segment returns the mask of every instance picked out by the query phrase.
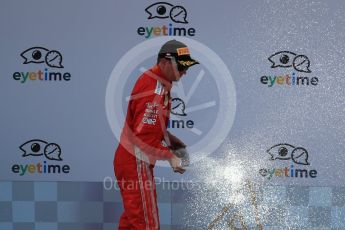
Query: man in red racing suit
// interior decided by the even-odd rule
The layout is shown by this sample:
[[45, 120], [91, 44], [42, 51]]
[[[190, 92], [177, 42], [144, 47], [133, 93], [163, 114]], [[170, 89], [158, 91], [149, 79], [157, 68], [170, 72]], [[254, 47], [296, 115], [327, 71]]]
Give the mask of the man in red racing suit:
[[171, 99], [170, 92], [173, 81], [178, 81], [186, 72], [189, 67], [199, 63], [190, 57], [188, 47], [184, 44], [175, 40], [172, 40], [165, 43], [160, 50], [158, 55], [157, 64], [142, 74], [138, 79], [132, 91], [128, 106], [126, 120], [122, 132], [119, 145], [115, 153], [114, 164], [114, 169], [118, 184], [120, 188], [124, 207], [124, 212], [120, 218], [119, 229], [143, 230], [160, 229], [153, 170], [156, 160], [168, 160], [174, 172], [184, 173], [185, 169], [181, 165], [181, 159], [174, 155], [172, 150], [180, 148], [186, 147], [184, 143], [167, 131], [167, 127], [169, 119], [171, 106]]

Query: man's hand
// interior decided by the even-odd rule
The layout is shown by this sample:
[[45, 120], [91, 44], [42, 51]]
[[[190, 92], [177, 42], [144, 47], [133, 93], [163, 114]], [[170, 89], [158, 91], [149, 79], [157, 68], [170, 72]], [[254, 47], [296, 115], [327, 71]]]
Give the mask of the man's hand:
[[181, 165], [181, 159], [174, 155], [174, 157], [169, 160], [169, 162], [174, 172], [178, 172], [178, 173], [182, 174], [186, 171], [185, 170]]
[[173, 152], [177, 157], [181, 159], [181, 166], [184, 167], [188, 167], [190, 163], [189, 154], [185, 148], [179, 148], [181, 149], [173, 150]]

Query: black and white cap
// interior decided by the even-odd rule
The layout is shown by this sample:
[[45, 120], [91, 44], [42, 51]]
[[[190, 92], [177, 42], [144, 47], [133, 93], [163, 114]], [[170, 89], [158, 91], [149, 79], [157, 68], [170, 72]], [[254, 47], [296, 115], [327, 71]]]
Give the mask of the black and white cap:
[[199, 64], [199, 62], [192, 58], [191, 59], [190, 53], [188, 48], [185, 44], [174, 39], [167, 42], [162, 46], [159, 52], [159, 57], [171, 58], [173, 57], [175, 58], [177, 63], [182, 66], [187, 68], [197, 64]]

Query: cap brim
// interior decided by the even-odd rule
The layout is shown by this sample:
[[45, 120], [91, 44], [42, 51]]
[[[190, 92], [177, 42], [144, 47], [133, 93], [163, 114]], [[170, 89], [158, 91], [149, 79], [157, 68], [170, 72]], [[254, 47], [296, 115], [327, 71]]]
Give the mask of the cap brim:
[[190, 67], [197, 64], [201, 64], [199, 62], [195, 60], [190, 57], [186, 57], [188, 58], [178, 58], [178, 60], [177, 61], [179, 65], [186, 67]]

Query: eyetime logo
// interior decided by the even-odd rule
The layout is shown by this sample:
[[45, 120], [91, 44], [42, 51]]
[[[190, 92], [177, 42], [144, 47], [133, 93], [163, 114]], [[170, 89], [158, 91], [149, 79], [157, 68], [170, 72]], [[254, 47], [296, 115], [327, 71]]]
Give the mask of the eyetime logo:
[[294, 179], [307, 178], [317, 178], [317, 169], [309, 169], [310, 164], [309, 161], [309, 156], [308, 152], [305, 148], [301, 147], [296, 147], [290, 144], [284, 143], [282, 144], [278, 144], [273, 146], [266, 151], [270, 156], [270, 161], [285, 161], [289, 163], [289, 166], [283, 165], [285, 166], [274, 168], [263, 168], [259, 170], [260, 174], [270, 180], [274, 177], [281, 179], [286, 178]]
[[55, 143], [50, 143], [46, 141], [39, 139], [32, 139], [20, 145], [19, 148], [22, 152], [22, 157], [27, 158], [35, 157], [39, 157], [43, 158], [43, 162], [42, 159], [38, 162], [27, 164], [16, 164], [12, 165], [12, 172], [21, 176], [23, 176], [28, 173], [33, 174], [62, 174], [60, 173], [68, 174], [70, 171], [70, 165], [64, 164], [66, 165], [50, 163], [53, 162], [62, 162], [63, 160], [61, 156], [62, 151], [60, 146]]
[[270, 68], [284, 68], [292, 70], [292, 72], [286, 73], [279, 75], [265, 75], [261, 76], [260, 81], [263, 84], [269, 87], [278, 86], [285, 86], [289, 87], [296, 86], [318, 86], [318, 77], [312, 77], [305, 75], [311, 73], [310, 66], [310, 62], [309, 58], [305, 55], [297, 54], [293, 52], [289, 51], [280, 51], [271, 55], [268, 59], [272, 64]]
[[174, 23], [179, 24], [188, 24], [187, 17], [187, 10], [183, 6], [177, 5], [173, 5], [167, 2], [158, 2], [148, 6], [145, 11], [148, 15], [148, 19], [150, 20], [154, 19], [167, 21], [169, 18], [173, 23], [171, 23], [160, 26], [152, 27], [154, 26], [142, 26], [137, 29], [137, 34], [146, 38], [157, 36], [195, 36], [195, 32], [196, 32], [195, 28], [178, 27], [173, 24]]
[[185, 111], [186, 110], [186, 106], [184, 101], [182, 99], [178, 98], [173, 98], [172, 100], [171, 111], [172, 116], [173, 114], [174, 119], [170, 119], [168, 124], [168, 128], [184, 128], [193, 129], [194, 127], [194, 121], [192, 120], [177, 119], [180, 117], [186, 117], [187, 115]]
[[13, 73], [13, 79], [21, 83], [25, 83], [31, 81], [40, 81], [44, 82], [59, 81], [71, 81], [71, 74], [68, 72], [63, 72], [50, 70], [50, 68], [57, 69], [63, 69], [64, 67], [62, 63], [62, 59], [63, 59], [62, 55], [59, 51], [55, 50], [49, 50], [43, 47], [32, 47], [27, 49], [19, 55], [24, 59], [23, 64], [27, 65], [31, 63], [36, 64], [40, 64], [44, 63], [46, 66], [43, 70], [39, 69], [36, 71], [18, 71]]

